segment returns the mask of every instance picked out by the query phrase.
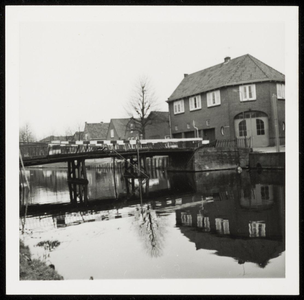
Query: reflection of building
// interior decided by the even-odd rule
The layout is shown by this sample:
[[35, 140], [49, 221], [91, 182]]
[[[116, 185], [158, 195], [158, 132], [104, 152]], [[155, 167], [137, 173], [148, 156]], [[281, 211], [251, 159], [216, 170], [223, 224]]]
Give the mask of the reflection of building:
[[[267, 182], [260, 184], [250, 183], [249, 179], [247, 174], [238, 175], [233, 179], [233, 174], [230, 174], [230, 178], [234, 184], [221, 186], [220, 182], [212, 186], [204, 186], [204, 181], [201, 182], [200, 192], [196, 194], [196, 200], [201, 195], [202, 201], [195, 206], [182, 207], [176, 211], [176, 223], [184, 235], [196, 244], [197, 249], [217, 250], [216, 255], [232, 257], [241, 262], [253, 262], [263, 267], [267, 264], [270, 259], [279, 256], [285, 249], [285, 233], [284, 190], [281, 186], [267, 184]], [[247, 190], [251, 191], [248, 196]], [[221, 178], [225, 181], [225, 176]], [[224, 190], [226, 186], [226, 193]]]
[[185, 76], [168, 100], [171, 124], [172, 137], [179, 138], [183, 137], [188, 138], [198, 135], [209, 141], [251, 137], [255, 147], [261, 147], [273, 144], [275, 135], [274, 114], [275, 109], [272, 105], [272, 94], [277, 98], [279, 130], [280, 137], [285, 137], [285, 76], [252, 56], [248, 54], [234, 59], [226, 57], [224, 62], [203, 70]]
[[273, 186], [271, 185], [266, 185], [256, 184], [254, 189], [243, 189], [241, 192], [242, 196], [241, 198], [240, 205], [245, 208], [257, 208], [262, 207], [262, 208], [272, 204], [274, 200], [273, 197]]

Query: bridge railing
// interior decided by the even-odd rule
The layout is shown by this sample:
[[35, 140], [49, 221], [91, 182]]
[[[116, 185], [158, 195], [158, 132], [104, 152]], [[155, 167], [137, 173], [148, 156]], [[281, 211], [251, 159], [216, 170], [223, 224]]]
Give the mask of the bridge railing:
[[149, 149], [184, 148], [196, 148], [204, 144], [206, 144], [210, 141], [203, 141], [202, 138], [182, 138], [180, 139], [158, 139], [136, 140], [118, 140], [86, 141], [78, 141], [74, 142], [64, 141], [53, 141], [49, 144], [33, 143], [30, 146], [21, 144], [20, 147], [23, 158], [45, 157], [48, 156], [64, 155], [102, 151], [110, 151], [114, 150], [122, 152], [136, 150], [137, 148], [149, 150]]

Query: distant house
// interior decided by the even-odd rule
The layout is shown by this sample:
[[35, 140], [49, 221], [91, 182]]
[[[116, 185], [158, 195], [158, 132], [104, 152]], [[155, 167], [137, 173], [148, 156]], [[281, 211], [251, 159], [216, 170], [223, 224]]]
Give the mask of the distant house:
[[109, 123], [102, 123], [104, 122], [98, 123], [89, 123], [85, 122], [84, 135], [84, 140], [104, 140], [106, 139], [109, 125]]
[[[111, 119], [108, 131], [107, 138], [108, 140], [127, 139], [134, 139], [141, 134], [140, 119], [135, 118]], [[162, 112], [152, 111], [149, 115], [146, 120], [145, 134], [145, 139], [163, 139], [170, 136], [169, 117], [169, 112]]]
[[39, 142], [44, 143], [49, 143], [53, 141], [73, 141], [74, 137], [75, 136], [56, 136], [52, 135], [50, 136], [49, 136], [39, 141]]
[[111, 119], [109, 125], [106, 139], [109, 140], [117, 140], [130, 139], [135, 138], [138, 134], [129, 127], [130, 123], [130, 118], [122, 118], [118, 119]]
[[[252, 147], [260, 147], [274, 145], [276, 127], [283, 141], [285, 137], [285, 76], [249, 54], [232, 59], [226, 57], [222, 63], [191, 74], [185, 74], [183, 79], [168, 99], [172, 136], [176, 138], [198, 136], [208, 140], [241, 139], [250, 138]], [[278, 120], [278, 126], [275, 121]]]
[[82, 140], [84, 139], [84, 132], [82, 131], [76, 131], [73, 136], [73, 141]]
[[169, 116], [169, 112], [156, 111], [152, 111], [149, 115], [147, 119], [148, 119], [148, 121], [145, 134], [146, 134], [146, 139], [163, 139], [170, 136]]

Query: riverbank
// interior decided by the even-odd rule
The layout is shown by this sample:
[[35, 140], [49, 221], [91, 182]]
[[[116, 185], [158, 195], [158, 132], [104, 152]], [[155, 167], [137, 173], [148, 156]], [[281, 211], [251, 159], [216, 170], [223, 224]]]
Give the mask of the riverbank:
[[25, 246], [23, 242], [20, 239], [20, 271], [19, 276], [20, 274], [20, 280], [63, 280], [64, 278], [55, 271], [53, 265], [48, 266], [46, 263], [38, 259], [33, 259], [31, 258], [31, 254], [28, 246]]

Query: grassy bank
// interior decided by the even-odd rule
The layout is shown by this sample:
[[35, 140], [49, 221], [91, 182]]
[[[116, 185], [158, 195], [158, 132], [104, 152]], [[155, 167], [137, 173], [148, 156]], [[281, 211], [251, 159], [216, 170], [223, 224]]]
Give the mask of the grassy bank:
[[24, 245], [22, 241], [20, 241], [20, 280], [63, 280], [63, 277], [58, 274], [51, 266], [49, 266], [44, 262], [40, 260], [36, 259], [31, 259], [31, 255], [30, 251], [28, 247]]

